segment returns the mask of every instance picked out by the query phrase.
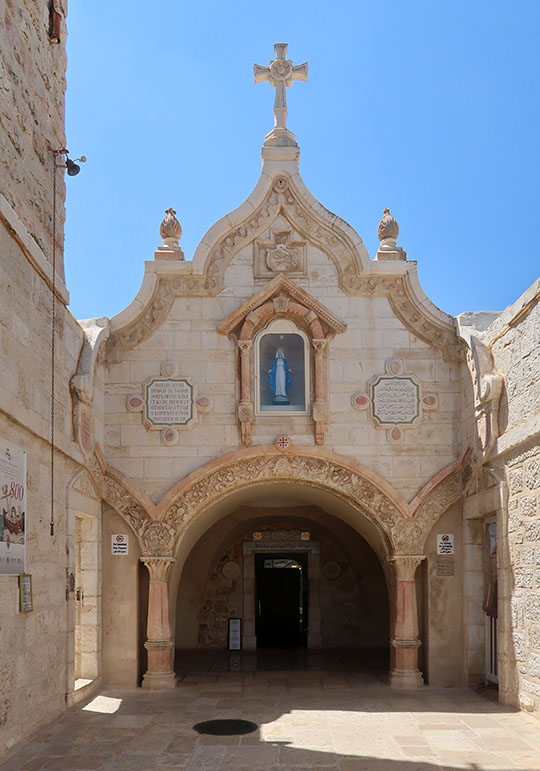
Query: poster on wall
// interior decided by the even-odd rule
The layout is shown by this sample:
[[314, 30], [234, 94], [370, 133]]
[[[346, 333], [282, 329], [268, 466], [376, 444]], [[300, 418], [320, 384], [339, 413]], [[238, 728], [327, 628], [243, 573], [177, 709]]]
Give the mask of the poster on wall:
[[9, 574], [19, 575], [25, 573], [25, 542], [26, 520], [26, 452], [14, 445], [0, 439], [0, 574], [4, 575]]

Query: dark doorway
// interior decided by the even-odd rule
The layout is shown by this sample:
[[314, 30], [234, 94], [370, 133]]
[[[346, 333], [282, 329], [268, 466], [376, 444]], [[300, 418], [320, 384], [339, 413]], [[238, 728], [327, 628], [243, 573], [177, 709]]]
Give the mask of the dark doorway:
[[306, 646], [307, 636], [308, 581], [307, 570], [307, 554], [286, 553], [255, 554], [256, 596], [256, 625], [257, 647], [295, 647]]

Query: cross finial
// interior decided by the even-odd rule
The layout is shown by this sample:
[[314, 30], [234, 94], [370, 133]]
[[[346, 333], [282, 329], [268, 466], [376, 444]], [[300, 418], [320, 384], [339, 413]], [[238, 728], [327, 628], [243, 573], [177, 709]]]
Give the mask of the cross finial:
[[270, 133], [276, 137], [282, 135], [279, 144], [291, 144], [290, 138], [292, 137], [292, 143], [295, 144], [293, 135], [287, 130], [286, 123], [287, 114], [286, 87], [291, 87], [294, 80], [308, 82], [308, 66], [307, 62], [300, 65], [293, 65], [292, 60], [286, 58], [288, 45], [283, 43], [276, 43], [274, 49], [276, 58], [270, 62], [269, 68], [254, 64], [254, 79], [256, 84], [267, 80], [276, 90], [274, 109], [274, 131]]

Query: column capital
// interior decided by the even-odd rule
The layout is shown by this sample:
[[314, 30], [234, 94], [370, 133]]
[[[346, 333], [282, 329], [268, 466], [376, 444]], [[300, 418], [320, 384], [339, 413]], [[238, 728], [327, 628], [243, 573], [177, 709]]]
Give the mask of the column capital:
[[327, 338], [312, 338], [311, 342], [316, 354], [322, 354], [327, 346], [328, 340]]
[[398, 581], [410, 581], [414, 580], [415, 571], [419, 564], [425, 559], [425, 555], [395, 555], [389, 558], [389, 560], [394, 566], [396, 577]]
[[157, 556], [144, 556], [144, 555], [139, 558], [146, 566], [150, 575], [150, 581], [166, 582], [167, 580], [169, 570], [171, 566], [175, 561], [173, 557]]
[[251, 339], [247, 339], [249, 340], [238, 340], [237, 343], [239, 349], [241, 353], [242, 354], [246, 354], [250, 352], [252, 348], [253, 344], [253, 340]]

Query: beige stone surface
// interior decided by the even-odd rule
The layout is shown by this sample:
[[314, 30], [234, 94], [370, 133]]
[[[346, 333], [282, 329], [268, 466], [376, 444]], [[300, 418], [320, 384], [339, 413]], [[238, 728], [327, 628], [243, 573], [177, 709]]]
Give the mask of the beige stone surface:
[[[68, 711], [0, 766], [7, 771], [38, 769], [177, 769], [181, 770], [247, 768], [268, 771], [304, 769], [331, 769], [335, 771], [447, 771], [475, 768], [479, 771], [507, 771], [540, 768], [540, 749], [537, 718], [487, 700], [468, 690], [427, 688], [414, 694], [393, 691], [364, 670], [345, 675], [341, 671], [299, 672], [278, 671], [188, 674], [175, 691], [155, 694], [146, 691], [109, 689], [89, 701]], [[242, 736], [201, 736], [191, 728], [195, 723], [216, 718], [241, 718], [258, 724], [256, 732]]]

